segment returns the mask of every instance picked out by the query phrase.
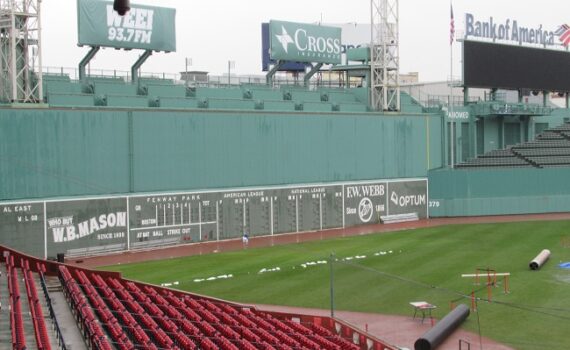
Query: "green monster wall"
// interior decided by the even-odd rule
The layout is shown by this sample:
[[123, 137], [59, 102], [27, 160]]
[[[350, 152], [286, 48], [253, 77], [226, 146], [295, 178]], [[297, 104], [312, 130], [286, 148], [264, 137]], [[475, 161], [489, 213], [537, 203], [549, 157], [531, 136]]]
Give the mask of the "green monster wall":
[[398, 178], [425, 177], [428, 169], [442, 166], [442, 117], [435, 115], [407, 115], [387, 116], [364, 113], [294, 113], [148, 110], [120, 109], [5, 109], [0, 110], [0, 201], [24, 199], [158, 191], [190, 190], [238, 187]]
[[567, 180], [570, 176], [570, 168], [520, 169], [485, 169], [455, 170], [443, 169], [430, 171], [428, 176], [429, 182], [429, 217], [477, 216], [482, 215], [516, 214], [560, 212], [570, 211], [570, 188], [567, 184]]

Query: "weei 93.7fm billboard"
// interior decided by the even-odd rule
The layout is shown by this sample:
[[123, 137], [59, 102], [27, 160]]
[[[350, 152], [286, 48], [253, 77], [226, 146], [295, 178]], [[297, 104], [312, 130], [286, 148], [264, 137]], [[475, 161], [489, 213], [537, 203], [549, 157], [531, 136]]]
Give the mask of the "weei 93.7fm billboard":
[[90, 0], [78, 0], [77, 4], [78, 14], [78, 45], [98, 46], [128, 49], [138, 49], [171, 52], [176, 51], [175, 14], [175, 9], [131, 4], [131, 9], [123, 17], [113, 10], [113, 1]]
[[290, 22], [271, 20], [269, 24], [270, 40], [270, 55], [271, 59], [275, 60], [299, 62], [314, 62], [332, 64], [340, 64], [342, 51], [341, 42], [341, 28], [335, 27], [325, 26]]

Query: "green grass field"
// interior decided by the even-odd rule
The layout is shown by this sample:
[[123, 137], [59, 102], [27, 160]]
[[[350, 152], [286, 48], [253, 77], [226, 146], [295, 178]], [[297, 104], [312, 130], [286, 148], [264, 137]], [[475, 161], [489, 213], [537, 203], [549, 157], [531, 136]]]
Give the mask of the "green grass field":
[[[570, 271], [558, 267], [558, 263], [570, 261], [570, 221], [555, 222], [527, 222], [500, 224], [457, 225], [354, 237], [198, 256], [102, 268], [122, 272], [126, 278], [157, 284], [177, 281], [179, 289], [239, 302], [326, 308], [330, 306], [330, 264], [320, 264], [303, 267], [303, 263], [327, 260], [332, 252], [338, 260], [333, 266], [336, 309], [406, 315], [411, 315], [410, 300], [426, 300], [439, 306], [434, 316], [440, 318], [449, 312], [450, 301], [459, 299], [469, 306], [470, 301], [460, 297], [483, 287], [474, 285], [473, 280], [460, 278], [461, 273], [474, 273], [477, 267], [493, 268], [498, 272], [511, 272], [510, 293], [504, 295], [502, 281], [493, 291], [492, 303], [482, 301], [478, 303], [478, 313], [472, 313], [464, 325], [465, 328], [519, 349], [564, 349], [570, 347]], [[531, 271], [528, 267], [529, 261], [544, 248], [551, 249], [552, 257], [540, 271]], [[232, 278], [198, 282], [193, 280], [232, 274]], [[258, 273], [261, 269], [276, 268], [280, 271]], [[487, 298], [485, 289], [476, 294], [481, 298]], [[366, 258], [342, 260], [356, 255]]]

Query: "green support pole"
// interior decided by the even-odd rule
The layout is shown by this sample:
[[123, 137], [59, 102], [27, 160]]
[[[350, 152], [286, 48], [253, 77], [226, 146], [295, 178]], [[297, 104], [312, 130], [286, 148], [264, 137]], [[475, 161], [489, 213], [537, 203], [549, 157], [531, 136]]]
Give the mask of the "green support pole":
[[331, 318], [334, 318], [334, 269], [333, 265], [335, 260], [335, 256], [332, 252], [329, 259], [330, 271], [330, 300]]
[[152, 50], [145, 50], [145, 51], [139, 58], [131, 68], [132, 85], [133, 84], [137, 84], [139, 79], [138, 75], [138, 71], [142, 65], [152, 54]]
[[81, 61], [79, 65], [79, 79], [80, 81], [84, 81], [86, 77], [86, 68], [89, 63], [100, 49], [100, 47], [98, 46], [93, 46], [87, 54]]
[[304, 80], [304, 86], [307, 87], [309, 86], [310, 79], [320, 70], [323, 65], [323, 63], [318, 63], [314, 66], [313, 66], [311, 70], [305, 75]]
[[276, 63], [271, 70], [270, 69], [266, 76], [266, 84], [270, 86], [274, 85], [273, 84], [273, 78], [276, 73], [284, 64], [284, 62], [282, 61], [277, 61]]

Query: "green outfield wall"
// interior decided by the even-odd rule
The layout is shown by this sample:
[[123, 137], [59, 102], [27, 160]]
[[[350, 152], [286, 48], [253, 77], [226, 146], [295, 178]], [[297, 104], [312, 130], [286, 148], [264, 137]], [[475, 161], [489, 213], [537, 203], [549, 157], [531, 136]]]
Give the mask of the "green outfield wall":
[[114, 109], [16, 109], [0, 109], [0, 201], [52, 197], [62, 197], [157, 191], [191, 190], [340, 181], [354, 181], [370, 179], [425, 177], [429, 168], [442, 167], [442, 117], [435, 115], [376, 115], [369, 113], [242, 112]]
[[472, 169], [468, 170], [456, 169], [443, 169], [430, 171], [428, 176], [429, 182], [429, 217], [471, 216], [560, 212], [570, 211], [570, 187], [567, 182], [570, 177], [570, 168], [521, 169], [504, 168], [500, 169]]

